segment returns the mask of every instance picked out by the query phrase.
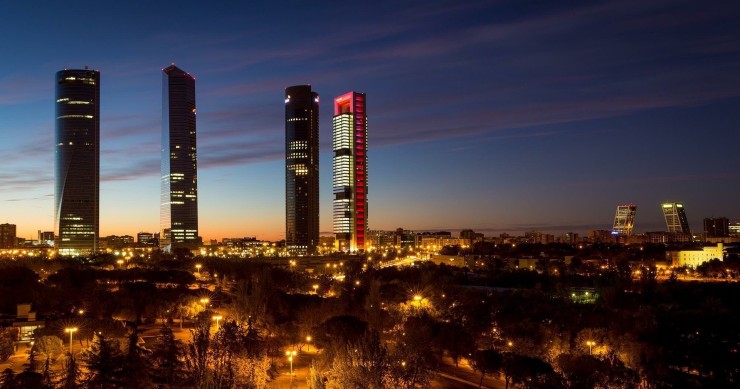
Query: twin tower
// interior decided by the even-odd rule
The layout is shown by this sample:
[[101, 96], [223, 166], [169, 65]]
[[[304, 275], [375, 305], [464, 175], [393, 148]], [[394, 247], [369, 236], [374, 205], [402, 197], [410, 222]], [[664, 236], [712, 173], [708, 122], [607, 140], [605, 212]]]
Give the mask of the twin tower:
[[[319, 244], [319, 95], [308, 85], [299, 85], [286, 88], [285, 93], [286, 205], [286, 247], [291, 254], [315, 254]], [[363, 251], [366, 247], [368, 209], [367, 194], [367, 130], [366, 97], [363, 93], [349, 92], [334, 99], [333, 134], [332, 144], [333, 156], [333, 224], [336, 248], [343, 251]]]
[[[100, 137], [100, 72], [86, 67], [82, 69], [66, 69], [56, 73], [56, 83], [55, 214], [55, 246], [61, 255], [82, 255], [95, 253], [98, 249], [99, 227]], [[160, 211], [160, 247], [167, 251], [178, 248], [195, 249], [200, 243], [198, 233], [196, 124], [195, 78], [173, 65], [163, 69], [162, 96], [161, 186]]]
[[[100, 144], [100, 72], [86, 68], [66, 70], [56, 72], [55, 225], [55, 245], [61, 255], [89, 254], [98, 251], [99, 221]], [[160, 207], [160, 247], [167, 251], [178, 248], [193, 249], [199, 245], [198, 216], [195, 78], [173, 65], [163, 69], [162, 90], [161, 184]], [[286, 246], [292, 254], [314, 254], [319, 244], [319, 96], [307, 85], [288, 87], [285, 92], [286, 151]], [[337, 248], [344, 251], [365, 250], [367, 230], [367, 159], [366, 152], [367, 124], [365, 94], [350, 92], [335, 98], [333, 124], [333, 214]]]

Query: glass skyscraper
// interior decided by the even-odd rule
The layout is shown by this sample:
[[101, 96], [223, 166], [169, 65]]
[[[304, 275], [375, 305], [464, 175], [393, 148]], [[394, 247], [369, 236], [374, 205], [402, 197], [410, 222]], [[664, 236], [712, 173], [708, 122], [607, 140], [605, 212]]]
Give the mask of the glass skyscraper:
[[367, 172], [367, 130], [366, 97], [365, 93], [349, 92], [334, 99], [333, 136], [333, 150], [334, 154], [333, 165], [333, 226], [336, 238], [337, 249], [344, 251], [361, 251], [366, 249], [366, 238], [368, 229]]
[[160, 247], [167, 252], [177, 248], [195, 249], [198, 245], [197, 157], [196, 146], [196, 124], [195, 77], [173, 65], [163, 69], [161, 174]]
[[99, 148], [100, 126], [100, 75], [98, 71], [85, 68], [81, 70], [77, 69], [63, 70], [56, 73], [55, 190], [55, 245], [60, 255], [81, 255], [94, 253], [98, 249], [99, 226]]
[[625, 205], [618, 205], [616, 210], [612, 233], [613, 235], [628, 236], [632, 235], [636, 213], [636, 205], [630, 204]]
[[673, 233], [680, 233], [690, 235], [691, 233], [684, 207], [682, 203], [670, 202], [661, 203], [661, 208], [664, 214], [668, 232]]
[[299, 85], [286, 88], [285, 93], [285, 125], [286, 135], [285, 139], [286, 161], [286, 249], [293, 254], [312, 254], [316, 252], [319, 239], [319, 95], [311, 90], [311, 85]]

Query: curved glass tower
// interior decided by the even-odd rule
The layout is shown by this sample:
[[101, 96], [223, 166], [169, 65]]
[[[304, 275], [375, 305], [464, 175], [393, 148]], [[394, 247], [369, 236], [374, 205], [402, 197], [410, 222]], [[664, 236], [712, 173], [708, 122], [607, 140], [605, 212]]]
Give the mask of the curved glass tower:
[[99, 104], [100, 90], [100, 72], [86, 69], [79, 70], [64, 70], [56, 73], [56, 144], [55, 155], [55, 245], [60, 255], [81, 255], [93, 253], [98, 249], [99, 222], [99, 160], [100, 108]]
[[311, 90], [311, 85], [299, 85], [286, 88], [285, 93], [286, 165], [286, 247], [290, 253], [302, 255], [315, 253], [319, 238], [319, 95]]
[[196, 125], [195, 78], [173, 65], [163, 69], [161, 170], [160, 247], [166, 251], [178, 248], [195, 249], [199, 245], [198, 228]]

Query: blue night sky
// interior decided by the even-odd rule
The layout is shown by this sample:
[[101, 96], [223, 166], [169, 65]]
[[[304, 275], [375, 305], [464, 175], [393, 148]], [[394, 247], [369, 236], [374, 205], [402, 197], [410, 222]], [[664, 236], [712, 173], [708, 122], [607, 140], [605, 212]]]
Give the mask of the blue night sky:
[[166, 2], [2, 2], [0, 9], [0, 159], [0, 223], [16, 223], [20, 237], [35, 238], [36, 230], [53, 230], [54, 72], [88, 65], [101, 71], [101, 236], [159, 229], [159, 155], [161, 123], [161, 69], [173, 62], [197, 78], [200, 231], [204, 239], [247, 236], [271, 239], [284, 238], [284, 87], [309, 83], [321, 96], [321, 231], [331, 232], [331, 122], [333, 98], [350, 90], [368, 93], [370, 228], [374, 229], [474, 229], [489, 234], [537, 229], [555, 233], [610, 228], [616, 204], [635, 203], [638, 207], [636, 231], [665, 230], [658, 202], [666, 200], [684, 201], [693, 230], [701, 230], [701, 218], [714, 215], [740, 221], [740, 172], [737, 161], [740, 130], [740, 5], [737, 1], [641, 0], [590, 2], [531, 1], [245, 2], [228, 1]]

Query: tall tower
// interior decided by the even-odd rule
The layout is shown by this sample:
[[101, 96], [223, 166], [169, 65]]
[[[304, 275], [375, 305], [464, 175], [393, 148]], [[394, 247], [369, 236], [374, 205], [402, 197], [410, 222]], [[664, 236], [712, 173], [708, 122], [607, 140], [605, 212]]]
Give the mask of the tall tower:
[[663, 202], [661, 206], [666, 221], [668, 232], [675, 233], [691, 234], [684, 207], [682, 203], [670, 202]]
[[99, 187], [100, 75], [98, 71], [85, 68], [81, 70], [63, 70], [56, 73], [56, 112], [55, 189], [55, 222], [56, 248], [61, 255], [81, 255], [94, 253], [98, 249], [99, 226]]
[[636, 213], [636, 205], [629, 204], [627, 205], [618, 205], [616, 211], [613, 227], [612, 234], [616, 235], [625, 236], [631, 236], [633, 230]]
[[288, 251], [293, 254], [315, 254], [319, 239], [319, 95], [311, 90], [311, 85], [299, 85], [286, 88], [285, 93], [285, 122], [286, 136], [285, 140], [286, 160], [286, 246]]
[[344, 251], [360, 251], [366, 249], [366, 240], [368, 224], [367, 179], [367, 130], [366, 97], [365, 93], [349, 92], [334, 99], [333, 136], [333, 149], [334, 153], [333, 168], [334, 173], [333, 178], [333, 221], [337, 247]]
[[198, 245], [197, 157], [196, 146], [196, 125], [195, 78], [173, 65], [163, 69], [161, 175], [160, 238], [160, 247], [167, 252], [177, 248], [195, 249]]

